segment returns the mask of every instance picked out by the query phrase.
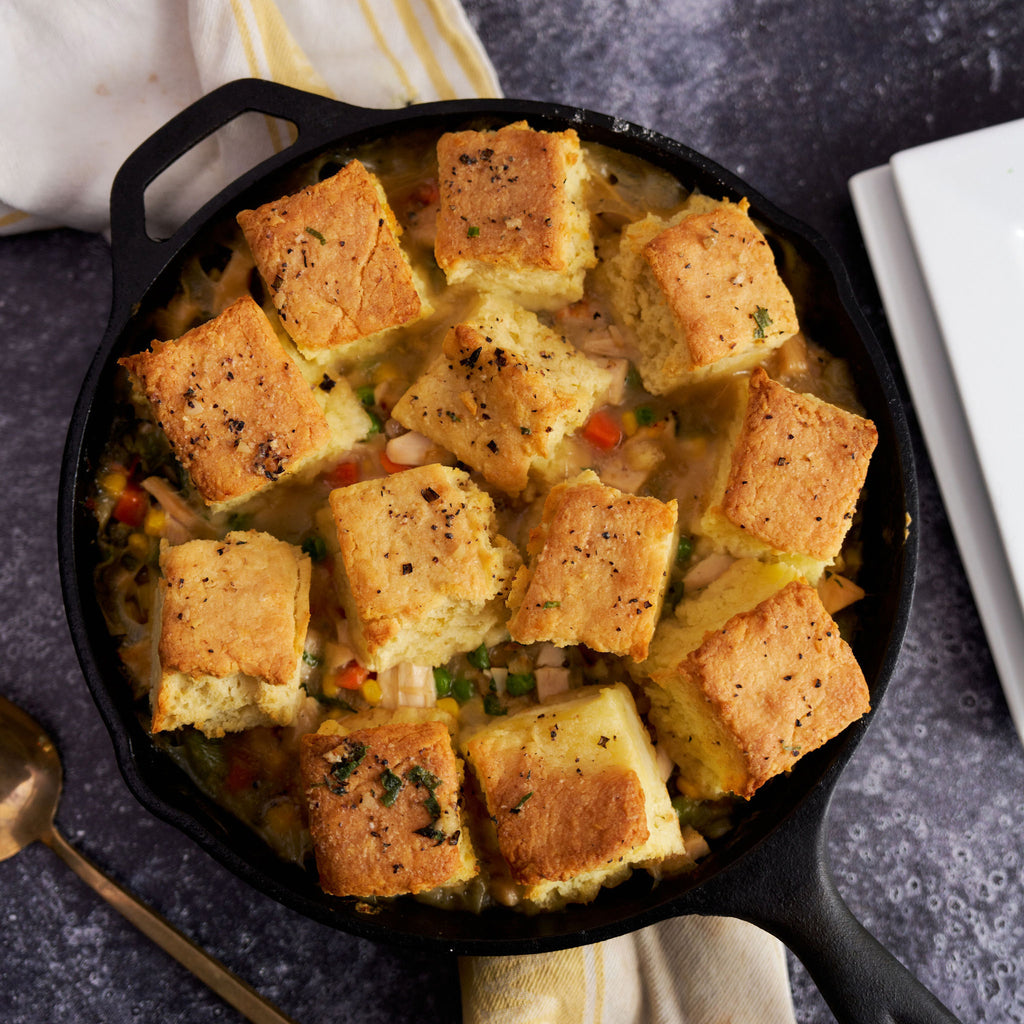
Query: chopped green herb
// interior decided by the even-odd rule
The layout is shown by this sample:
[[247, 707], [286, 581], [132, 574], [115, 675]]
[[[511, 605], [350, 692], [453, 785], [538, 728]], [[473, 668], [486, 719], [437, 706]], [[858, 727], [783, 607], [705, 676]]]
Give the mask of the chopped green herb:
[[452, 422], [462, 422], [461, 417], [449, 410], [445, 413]]
[[506, 683], [506, 690], [509, 695], [513, 697], [523, 696], [536, 688], [536, 676], [532, 673], [510, 673], [507, 678]]
[[322, 658], [308, 651], [304, 650], [302, 654], [302, 661], [307, 665], [313, 667], [320, 666], [323, 662]]
[[443, 666], [433, 668], [433, 675], [435, 684], [436, 696], [442, 698], [450, 695], [452, 691], [453, 675], [450, 670]]
[[366, 407], [370, 407], [374, 404], [375, 398], [375, 389], [371, 386], [367, 385], [355, 388], [355, 393], [360, 402]]
[[346, 789], [345, 782], [364, 760], [368, 749], [366, 745], [361, 743], [350, 743], [346, 740], [347, 753], [341, 760], [336, 762], [330, 770], [330, 780], [327, 784], [331, 792], [340, 795], [345, 793]]
[[473, 238], [480, 236], [480, 228], [477, 226], [469, 226], [467, 229], [467, 237]]
[[441, 780], [428, 770], [419, 765], [414, 765], [406, 774], [406, 779], [416, 785], [421, 785], [431, 790], [439, 785]]
[[525, 426], [521, 426], [520, 429], [521, 435], [527, 436], [532, 434], [531, 428]]
[[500, 716], [508, 714], [508, 708], [504, 705], [496, 694], [490, 693], [486, 693], [483, 699], [483, 707], [486, 714], [492, 716]]
[[543, 603], [543, 610], [560, 608], [560, 601], [554, 600], [548, 600]]
[[468, 701], [476, 694], [476, 689], [472, 681], [464, 676], [456, 676], [452, 683], [452, 695], [460, 704]]
[[422, 766], [416, 765], [407, 772], [405, 778], [416, 786], [421, 786], [429, 792], [424, 802], [424, 806], [434, 822], [441, 817], [441, 809], [433, 790], [440, 784], [441, 780]]
[[322, 233], [308, 226], [307, 225], [304, 229], [307, 234], [318, 240], [321, 245], [326, 244], [326, 239]]
[[326, 543], [323, 538], [318, 535], [312, 535], [303, 540], [301, 546], [301, 550], [310, 557], [312, 561], [318, 563], [323, 561], [327, 555], [327, 548]]
[[533, 792], [532, 791], [526, 793], [518, 802], [515, 806], [510, 809], [510, 813], [516, 814], [520, 813], [523, 807], [532, 796]]
[[490, 668], [491, 664], [488, 650], [485, 644], [482, 643], [479, 647], [467, 655], [467, 660], [475, 667], [481, 670], [486, 670]]
[[757, 305], [753, 317], [755, 322], [754, 339], [762, 339], [766, 337], [766, 328], [772, 324], [773, 322], [767, 309]]
[[687, 564], [693, 553], [693, 543], [692, 538], [684, 535], [679, 537], [676, 556], [676, 562], [681, 566]]
[[382, 432], [383, 428], [383, 424], [380, 418], [373, 410], [367, 409], [367, 413], [371, 421], [370, 429], [367, 432], [366, 437], [370, 437]]
[[437, 828], [433, 824], [414, 830], [414, 833], [435, 841], [438, 846], [447, 839], [447, 835], [441, 830]]
[[649, 406], [639, 406], [633, 411], [636, 419], [637, 425], [643, 427], [652, 425], [656, 418], [654, 410]]
[[389, 769], [385, 769], [380, 777], [380, 781], [384, 791], [380, 801], [385, 807], [389, 807], [393, 805], [402, 786], [402, 779]]

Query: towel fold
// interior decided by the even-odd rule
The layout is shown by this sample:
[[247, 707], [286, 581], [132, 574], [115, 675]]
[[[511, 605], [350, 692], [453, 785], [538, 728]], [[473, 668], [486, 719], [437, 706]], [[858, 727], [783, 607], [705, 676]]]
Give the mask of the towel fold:
[[687, 917], [675, 919], [596, 944], [545, 954], [499, 958], [464, 958], [460, 963], [464, 1024], [741, 1024], [792, 1024], [794, 1017], [784, 948], [777, 940], [747, 922], [715, 917]]
[[[103, 233], [109, 226], [109, 191], [116, 170], [137, 145], [188, 104], [227, 81], [250, 77], [267, 79], [367, 107], [392, 107], [438, 99], [501, 96], [496, 74], [457, 0], [148, 0], [143, 4], [107, 0], [56, 4], [9, 0], [0, 7], [0, 92], [9, 99], [0, 112], [0, 235], [59, 225]], [[784, 949], [778, 941], [748, 924], [720, 918], [684, 918], [594, 945], [547, 954], [498, 958], [466, 957], [460, 962], [465, 1024], [790, 1024], [793, 1016]], [[203, 143], [153, 185], [147, 194], [147, 213], [156, 231], [173, 229], [228, 182], [289, 143], [283, 125], [259, 115], [247, 115]]]

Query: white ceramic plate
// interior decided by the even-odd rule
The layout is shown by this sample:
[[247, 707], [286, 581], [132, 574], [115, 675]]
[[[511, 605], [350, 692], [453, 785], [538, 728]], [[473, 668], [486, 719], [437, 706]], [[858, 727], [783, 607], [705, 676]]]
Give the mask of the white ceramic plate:
[[850, 190], [906, 377], [1014, 722], [1024, 739], [1024, 431], [1015, 384], [1024, 372], [1024, 316], [1024, 121], [898, 153], [890, 165], [861, 173], [850, 181]]

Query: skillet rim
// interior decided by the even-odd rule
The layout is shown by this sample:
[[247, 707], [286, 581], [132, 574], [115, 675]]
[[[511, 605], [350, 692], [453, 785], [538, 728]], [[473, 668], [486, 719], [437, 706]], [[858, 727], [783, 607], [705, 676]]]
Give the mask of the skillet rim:
[[[124, 235], [134, 222], [125, 216], [126, 190], [151, 181], [164, 168], [132, 164], [154, 142], [155, 134], [130, 157], [113, 185], [111, 204], [115, 286], [109, 325], [84, 381], [69, 428], [62, 467], [58, 505], [58, 545], [61, 582], [71, 635], [88, 685], [113, 742], [119, 768], [134, 796], [149, 810], [181, 830], [237, 876], [291, 909], [360, 937], [415, 949], [489, 955], [536, 952], [597, 941], [688, 911], [708, 913], [700, 891], [710, 879], [740, 871], [747, 854], [798, 818], [792, 839], [808, 842], [814, 829], [797, 812], [810, 803], [820, 829], [833, 788], [875, 715], [856, 722], [826, 746], [802, 759], [786, 780], [783, 810], [764, 828], [764, 799], [728, 843], [691, 874], [656, 886], [638, 877], [584, 905], [534, 917], [496, 909], [477, 916], [436, 910], [404, 897], [375, 915], [354, 911], [352, 902], [324, 896], [307, 871], [271, 856], [242, 857], [232, 845], [253, 834], [242, 825], [223, 822], [224, 813], [189, 784], [186, 794], [167, 780], [168, 760], [151, 745], [130, 704], [125, 711], [123, 675], [112, 667], [113, 643], [94, 604], [85, 599], [92, 589], [89, 528], [92, 517], [81, 508], [91, 452], [97, 450], [95, 405], [138, 311], [201, 232], [275, 177], [335, 143], [357, 146], [372, 137], [428, 125], [452, 128], [479, 117], [502, 121], [525, 118], [539, 128], [575, 128], [584, 139], [615, 146], [675, 172], [685, 166], [692, 182], [713, 183], [735, 199], [746, 194], [753, 214], [798, 246], [824, 276], [847, 333], [858, 346], [856, 373], [860, 393], [869, 382], [874, 404], [868, 408], [883, 437], [893, 445], [891, 464], [901, 512], [917, 520], [917, 492], [910, 435], [893, 374], [854, 299], [844, 268], [824, 236], [779, 208], [734, 174], [676, 140], [623, 120], [576, 108], [529, 100], [446, 101], [393, 110], [357, 108], [268, 83], [243, 81], [220, 88], [171, 120], [195, 142], [227, 121], [216, 119], [226, 108], [263, 109], [269, 96], [286, 102], [300, 127], [299, 142], [227, 185], [163, 244], [145, 242], [143, 256], [127, 269], [124, 254], [133, 248]], [[871, 676], [872, 705], [877, 709], [889, 684], [909, 618], [917, 556], [917, 530], [911, 527], [901, 544], [893, 539], [898, 592]], [[181, 803], [184, 796], [199, 804], [203, 821]], [[502, 935], [494, 935], [495, 914], [500, 914]], [[294, 105], [307, 104], [312, 112], [306, 117]]]

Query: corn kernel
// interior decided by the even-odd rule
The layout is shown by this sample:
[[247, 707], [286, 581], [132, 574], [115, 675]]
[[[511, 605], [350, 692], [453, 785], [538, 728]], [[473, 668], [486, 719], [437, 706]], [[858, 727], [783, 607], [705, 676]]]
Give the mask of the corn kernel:
[[144, 533], [134, 532], [128, 537], [127, 548], [130, 554], [142, 561], [148, 557], [149, 551], [149, 539]]
[[624, 431], [628, 437], [632, 437], [636, 433], [638, 426], [636, 415], [632, 410], [628, 410], [622, 414], [622, 424]]
[[399, 377], [399, 372], [396, 366], [390, 362], [383, 362], [376, 367], [373, 373], [373, 380], [375, 384], [378, 384], [393, 380]]
[[118, 497], [124, 490], [128, 483], [128, 479], [125, 473], [118, 471], [112, 471], [105, 474], [100, 478], [99, 483], [102, 490], [108, 495], [112, 497]]
[[161, 508], [150, 508], [146, 513], [143, 524], [143, 530], [148, 536], [155, 537], [162, 536], [165, 530], [167, 521], [166, 513]]
[[335, 678], [333, 673], [328, 673], [324, 676], [321, 687], [323, 695], [329, 698], [334, 698], [338, 696], [338, 686], [336, 685]]
[[444, 697], [436, 701], [436, 707], [441, 710], [457, 718], [459, 714], [460, 707], [457, 701], [451, 697]]
[[369, 678], [361, 685], [361, 691], [363, 696], [371, 705], [375, 706], [379, 704], [382, 698], [382, 693], [380, 685], [376, 678]]

